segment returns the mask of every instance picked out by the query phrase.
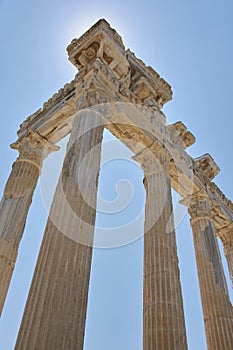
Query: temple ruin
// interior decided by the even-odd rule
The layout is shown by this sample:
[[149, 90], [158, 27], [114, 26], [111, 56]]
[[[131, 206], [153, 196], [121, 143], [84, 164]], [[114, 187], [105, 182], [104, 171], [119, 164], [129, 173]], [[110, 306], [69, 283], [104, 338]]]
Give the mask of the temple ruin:
[[143, 350], [187, 350], [187, 342], [173, 216], [171, 187], [182, 197], [182, 204], [188, 208], [193, 235], [207, 344], [209, 350], [233, 350], [233, 309], [230, 301], [217, 241], [218, 236], [222, 241], [232, 283], [233, 279], [233, 205], [213, 181], [220, 170], [209, 153], [194, 160], [185, 150], [195, 142], [195, 137], [181, 121], [167, 126], [162, 106], [172, 98], [171, 86], [151, 68], [147, 66], [130, 51], [126, 49], [120, 36], [103, 18], [78, 39], [74, 39], [67, 48], [69, 60], [78, 70], [76, 76], [49, 99], [43, 106], [20, 125], [17, 141], [10, 146], [19, 152], [6, 185], [0, 207], [0, 309], [1, 313], [9, 287], [25, 225], [28, 212], [44, 159], [59, 148], [56, 144], [64, 137], [70, 133], [65, 159], [50, 211], [37, 263], [16, 344], [15, 350], [56, 350], [83, 350], [90, 273], [94, 236], [101, 144], [105, 127], [134, 152], [133, 160], [139, 163], [144, 172], [144, 184], [146, 191], [144, 245], [143, 308]]

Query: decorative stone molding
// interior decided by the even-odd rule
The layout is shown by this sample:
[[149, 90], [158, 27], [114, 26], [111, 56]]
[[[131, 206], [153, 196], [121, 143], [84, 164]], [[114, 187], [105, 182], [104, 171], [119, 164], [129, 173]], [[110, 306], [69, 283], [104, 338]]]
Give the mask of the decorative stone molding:
[[206, 154], [194, 159], [194, 170], [198, 175], [198, 172], [200, 169], [202, 173], [202, 177], [204, 174], [204, 181], [206, 177], [210, 182], [220, 171], [220, 168], [219, 168], [210, 154], [206, 153]]
[[210, 181], [207, 188], [209, 196], [219, 202], [219, 204], [222, 203], [232, 212], [232, 216], [233, 214], [233, 202], [227, 198], [226, 197], [220, 189], [215, 183], [211, 182]]
[[110, 27], [109, 23], [104, 19], [101, 19], [97, 22], [87, 31], [78, 39], [73, 39], [70, 45], [68, 45], [67, 50], [67, 51], [70, 56], [74, 56], [76, 52], [76, 51], [80, 46], [85, 45], [89, 40], [90, 42], [90, 37], [94, 37], [97, 33], [101, 32], [104, 33], [110, 37], [118, 46], [120, 48], [123, 50], [125, 49], [121, 36], [114, 29]]
[[[220, 218], [224, 223], [232, 220], [233, 216], [233, 205], [231, 201], [227, 199], [217, 186], [209, 180], [213, 177], [214, 172], [210, 169], [200, 167], [179, 145], [180, 143], [184, 146], [189, 147], [192, 141], [192, 137], [179, 122], [173, 125], [179, 134], [181, 134], [181, 139], [177, 140], [177, 135], [171, 131], [171, 126], [167, 126], [166, 130], [162, 130], [161, 123], [158, 123], [158, 116], [161, 116], [161, 121], [164, 125], [166, 119], [164, 115], [161, 111], [156, 101], [150, 104], [150, 99], [140, 100], [134, 92], [134, 87], [136, 92], [140, 85], [136, 88], [137, 83], [141, 78], [153, 85], [153, 89], [156, 90], [164, 96], [164, 100], [168, 101], [172, 96], [171, 87], [154, 71], [148, 67], [130, 51], [126, 51], [119, 35], [103, 20], [101, 20], [79, 39], [75, 39], [70, 50], [69, 54], [75, 51], [79, 42], [82, 47], [90, 45], [92, 39], [99, 31], [109, 38], [112, 43], [128, 62], [130, 67], [130, 87], [117, 78], [114, 72], [109, 65], [97, 57], [93, 62], [88, 64], [81, 69], [72, 82], [65, 85], [63, 94], [57, 93], [45, 103], [43, 107], [27, 118], [22, 124], [18, 132], [19, 138], [25, 136], [29, 127], [36, 131], [47, 139], [55, 143], [65, 136], [71, 131], [73, 116], [76, 112], [76, 107], [81, 96], [87, 87], [88, 73], [98, 76], [98, 85], [102, 81], [101, 91], [107, 92], [108, 102], [130, 102], [147, 109], [145, 115], [145, 119], [149, 120], [151, 124], [152, 136], [158, 132], [167, 143], [173, 154], [177, 154], [177, 158], [175, 162], [175, 167], [170, 167], [170, 172], [173, 188], [178, 191], [182, 197], [187, 196], [192, 187], [198, 190], [206, 188], [209, 196], [215, 208], [215, 214], [214, 219], [217, 225], [216, 218]], [[124, 140], [121, 136], [125, 130], [117, 130], [117, 136]], [[182, 178], [185, 186], [180, 186], [176, 178]], [[154, 142], [153, 136], [150, 141], [143, 145], [145, 147]], [[99, 101], [98, 97], [94, 96], [93, 100]], [[171, 139], [175, 134], [176, 141]], [[137, 153], [140, 151], [132, 149], [133, 152]], [[151, 116], [147, 113], [151, 109]], [[114, 134], [113, 126], [112, 131]]]
[[148, 67], [129, 50], [126, 51], [121, 38], [109, 25], [105, 20], [101, 20], [80, 38], [72, 40], [71, 44], [66, 48], [69, 56], [69, 60], [80, 70], [92, 63], [97, 59], [99, 59], [107, 65], [121, 82], [123, 91], [128, 86], [135, 96], [137, 103], [142, 103], [148, 106], [156, 106], [161, 109], [164, 104], [172, 98], [172, 93], [170, 85], [162, 78], [150, 67]]
[[188, 147], [189, 147], [195, 143], [196, 139], [194, 135], [189, 131], [188, 131], [186, 126], [180, 121], [177, 122], [173, 124], [171, 124], [166, 127], [166, 130], [169, 132], [171, 140], [173, 143], [179, 146], [183, 149], [185, 149]]
[[18, 150], [19, 154], [19, 156], [17, 160], [17, 162], [24, 161], [30, 162], [34, 164], [38, 167], [40, 168], [43, 160], [52, 152], [58, 150], [59, 150], [59, 146], [57, 146], [49, 142], [49, 141], [42, 137], [36, 132], [31, 129], [28, 129], [27, 135], [24, 137], [11, 144], [11, 148]]
[[89, 63], [88, 65], [81, 69], [76, 79], [77, 91], [77, 97], [82, 96], [85, 91], [101, 90], [104, 92], [108, 101], [117, 102], [129, 102], [129, 99], [131, 99], [130, 92], [126, 85], [123, 84], [122, 81], [115, 76], [114, 71], [109, 68], [101, 59], [97, 58], [94, 62]]
[[131, 91], [135, 94], [139, 101], [148, 106], [157, 106], [160, 110], [165, 103], [172, 99], [172, 93], [171, 86], [162, 78], [159, 75], [154, 69], [145, 65], [142, 60], [136, 58], [135, 54], [128, 49], [126, 52], [127, 54], [127, 59], [130, 63], [131, 79], [131, 83], [130, 87]]
[[169, 154], [165, 149], [161, 147], [160, 143], [156, 141], [149, 147], [144, 149], [143, 151], [132, 157], [133, 159], [134, 160], [140, 163], [142, 168], [144, 171], [146, 177], [153, 175], [157, 173], [160, 174], [164, 173], [165, 175], [169, 175], [169, 164], [170, 158]]
[[106, 96], [104, 92], [100, 90], [95, 91], [95, 90], [91, 91], [85, 91], [82, 95], [77, 104], [77, 110], [79, 110], [90, 107], [95, 106], [98, 104], [100, 104], [107, 103], [108, 101]]
[[204, 218], [211, 220], [212, 220], [211, 211], [211, 202], [207, 194], [203, 191], [196, 191], [191, 194], [191, 195], [184, 198], [180, 201], [180, 203], [186, 206], [191, 217], [191, 221], [192, 223], [198, 220], [200, 220]]
[[67, 101], [75, 95], [75, 79], [69, 83], [65, 84], [63, 88], [59, 89], [49, 100], [44, 103], [42, 108], [39, 109], [34, 113], [25, 119], [25, 120], [21, 125], [20, 123], [20, 128], [17, 133], [19, 135], [27, 131], [31, 126], [34, 123], [39, 119], [47, 112], [55, 106], [62, 102]]
[[4, 192], [4, 196], [8, 198], [18, 198], [24, 196], [27, 192], [32, 190], [35, 186], [39, 177], [43, 159], [45, 159], [50, 153], [59, 149], [59, 147], [49, 142], [37, 133], [30, 129], [29, 129], [26, 136], [12, 144], [11, 143], [11, 147], [18, 150], [19, 156], [16, 161], [13, 165], [11, 174], [6, 184]]
[[125, 56], [125, 49], [121, 37], [110, 26], [105, 20], [99, 20], [87, 33], [86, 31], [85, 35], [78, 39], [73, 39], [71, 43], [67, 48], [69, 59], [76, 68], [81, 69], [91, 63], [95, 61], [97, 58], [102, 60], [115, 74], [116, 78], [120, 79], [123, 83], [129, 86], [130, 82], [129, 68], [129, 64]]
[[67, 96], [71, 93], [75, 91], [75, 80], [74, 80], [69, 83], [65, 84], [65, 86], [57, 91], [48, 101], [44, 103], [43, 107], [43, 111], [47, 110], [61, 101]]

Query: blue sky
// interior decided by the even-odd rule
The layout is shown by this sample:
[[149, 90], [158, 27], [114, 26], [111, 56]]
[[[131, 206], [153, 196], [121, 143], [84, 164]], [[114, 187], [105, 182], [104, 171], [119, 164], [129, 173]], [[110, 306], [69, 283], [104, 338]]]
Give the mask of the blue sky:
[[[35, 111], [62, 86], [74, 77], [76, 70], [67, 60], [66, 47], [74, 37], [78, 37], [100, 18], [105, 18], [121, 35], [126, 46], [147, 64], [152, 66], [161, 76], [171, 84], [174, 93], [173, 99], [164, 109], [168, 124], [181, 120], [196, 137], [196, 142], [188, 151], [194, 158], [209, 152], [222, 170], [215, 180], [227, 197], [233, 199], [232, 176], [233, 119], [231, 111], [233, 71], [233, 45], [232, 41], [233, 27], [233, 4], [231, 0], [215, 1], [144, 1], [137, 3], [133, 1], [77, 1], [71, 0], [59, 1], [0, 0], [0, 37], [1, 47], [0, 66], [1, 88], [1, 113], [0, 160], [1, 164], [0, 185], [3, 190], [13, 162], [17, 156], [16, 152], [9, 148], [9, 144], [16, 140], [16, 131], [23, 120]], [[141, 350], [141, 304], [142, 240], [138, 240], [131, 244], [113, 249], [97, 249], [94, 253], [87, 326], [85, 350]], [[18, 329], [46, 219], [46, 207], [43, 201], [43, 191], [39, 185], [35, 193], [10, 290], [0, 324], [0, 350], [13, 350]], [[177, 229], [177, 239], [185, 307], [185, 313], [189, 346], [189, 350], [206, 349], [193, 250], [192, 235], [189, 225], [189, 219], [187, 214]], [[123, 173], [127, 166], [127, 160], [120, 160], [111, 165], [122, 169], [119, 175], [133, 183], [140, 193], [142, 207], [143, 201], [142, 173], [137, 169]], [[107, 166], [101, 172], [100, 191], [102, 196], [109, 200], [114, 199], [117, 178], [108, 184], [108, 190], [104, 190], [103, 183], [107, 181]], [[125, 158], [130, 157], [129, 153], [119, 145], [115, 145], [124, 153]], [[105, 140], [110, 140], [112, 136], [106, 133]], [[58, 166], [62, 153], [57, 161]]]

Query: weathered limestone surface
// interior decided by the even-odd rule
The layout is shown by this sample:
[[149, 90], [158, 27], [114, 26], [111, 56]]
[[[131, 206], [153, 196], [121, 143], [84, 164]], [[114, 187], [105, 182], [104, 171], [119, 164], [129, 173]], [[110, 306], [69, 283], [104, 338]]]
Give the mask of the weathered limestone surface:
[[188, 210], [191, 217], [191, 224], [193, 232], [194, 245], [196, 257], [203, 313], [208, 350], [214, 350], [218, 349], [225, 350], [233, 349], [233, 308], [230, 302], [218, 246], [214, 229], [211, 211], [211, 203], [204, 192], [199, 192], [182, 202], [188, 206]]
[[50, 143], [39, 135], [31, 130], [30, 129], [23, 138], [10, 146], [19, 151], [19, 157], [13, 165], [12, 170], [4, 191], [4, 195], [0, 204], [0, 315], [1, 313], [8, 290], [17, 256], [17, 251], [24, 229], [28, 212], [40, 172], [43, 159], [51, 152], [59, 148], [58, 147]]
[[[96, 206], [97, 178], [100, 162], [100, 148], [103, 132], [103, 122], [98, 125], [99, 117], [89, 111], [81, 111], [75, 119], [61, 175], [52, 206], [38, 260], [15, 349], [82, 350], [83, 346], [89, 283], [92, 254], [92, 248], [95, 220]], [[90, 151], [94, 148], [94, 153]]]
[[[83, 345], [95, 219], [96, 191], [100, 158], [100, 146], [104, 126], [108, 129], [135, 153], [145, 172], [145, 185], [147, 194], [145, 226], [144, 311], [144, 350], [161, 349], [181, 350], [187, 348], [186, 335], [172, 212], [171, 187], [184, 198], [191, 198], [187, 204], [191, 217], [208, 347], [212, 349], [232, 349], [232, 307], [228, 295], [213, 227], [223, 242], [230, 273], [233, 279], [233, 236], [232, 231], [233, 205], [212, 181], [219, 169], [209, 153], [194, 159], [184, 150], [195, 142], [195, 138], [182, 122], [166, 125], [166, 119], [161, 109], [172, 97], [171, 86], [151, 68], [147, 66], [130, 51], [126, 50], [120, 36], [105, 20], [100, 20], [79, 39], [74, 39], [67, 48], [69, 59], [79, 71], [75, 78], [56, 93], [41, 108], [22, 123], [18, 132], [19, 141], [11, 147], [19, 149], [20, 156], [13, 167], [0, 207], [0, 312], [7, 292], [27, 214], [39, 174], [42, 160], [46, 155], [43, 148], [49, 145], [47, 152], [55, 150], [54, 144], [72, 131], [62, 172], [55, 194], [17, 342], [16, 349], [59, 349], [82, 350]], [[207, 197], [199, 196], [205, 190]], [[82, 110], [77, 116], [77, 110]]]
[[145, 175], [144, 181], [147, 195], [145, 213], [144, 257], [144, 280], [143, 311], [143, 350], [176, 350], [187, 349], [187, 345], [185, 325], [178, 261], [175, 235], [174, 228], [170, 178], [169, 171], [169, 156], [166, 151], [156, 144], [150, 148], [151, 151], [146, 150], [134, 157], [134, 159], [141, 162]]
[[[79, 39], [74, 39], [67, 49], [70, 61], [78, 68], [79, 72], [72, 81], [68, 83], [51, 97], [48, 101], [44, 103], [43, 107], [27, 118], [21, 125], [18, 135], [22, 138], [29, 126], [50, 141], [56, 143], [71, 131], [73, 119], [76, 112], [76, 103], [86, 91], [87, 86], [83, 78], [94, 72], [106, 76], [104, 87], [107, 92], [108, 102], [124, 102], [146, 107], [163, 118], [162, 106], [173, 97], [170, 85], [156, 73], [152, 68], [148, 67], [129, 50], [125, 50], [122, 40], [115, 30], [104, 20], [100, 20]], [[180, 121], [174, 125], [161, 128], [152, 119], [148, 121], [148, 113], [142, 113], [140, 121], [140, 131], [132, 112], [125, 119], [131, 125], [135, 126], [134, 130], [129, 134], [132, 140], [143, 142], [149, 138], [151, 145], [159, 135], [159, 141], [171, 150], [175, 158], [174, 165], [170, 167], [171, 183], [173, 189], [179, 193], [182, 198], [188, 195], [191, 187], [195, 190], [202, 190], [206, 188], [205, 178], [211, 176], [217, 169], [211, 160], [210, 155], [197, 162], [185, 152], [184, 148], [192, 144], [195, 140], [193, 136]], [[217, 233], [233, 221], [233, 203], [225, 197], [217, 186], [209, 180], [208, 189], [208, 194], [212, 202], [213, 218]], [[131, 148], [132, 144], [128, 145], [124, 135], [126, 125], [118, 123], [117, 129], [112, 122], [106, 127]], [[148, 147], [148, 140], [143, 146]], [[137, 150], [132, 149], [137, 154]]]
[[16, 259], [17, 257], [17, 249], [14, 245], [14, 243], [10, 242], [5, 239], [1, 237], [0, 240], [0, 294], [0, 314], [1, 314], [7, 294], [9, 287], [14, 268]]

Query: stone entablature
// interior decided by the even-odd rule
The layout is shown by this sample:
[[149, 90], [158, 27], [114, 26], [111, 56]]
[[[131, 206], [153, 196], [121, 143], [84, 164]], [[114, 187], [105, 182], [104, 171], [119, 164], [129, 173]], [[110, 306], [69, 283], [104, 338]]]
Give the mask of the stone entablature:
[[169, 131], [172, 142], [183, 149], [185, 149], [189, 147], [195, 143], [196, 139], [194, 135], [189, 131], [188, 131], [186, 126], [180, 121], [179, 121], [175, 123], [167, 126], [167, 130]]
[[205, 181], [203, 182], [208, 182], [212, 180], [220, 171], [220, 169], [213, 159], [210, 154], [207, 153], [202, 156], [194, 159], [195, 165], [195, 170], [197, 171], [201, 170], [203, 176], [204, 176], [203, 180]]
[[165, 103], [172, 99], [172, 93], [171, 86], [162, 78], [159, 75], [153, 68], [144, 64], [144, 62], [136, 57], [135, 54], [128, 49], [126, 52], [127, 54], [127, 59], [130, 63], [131, 77], [131, 84], [130, 88], [133, 93], [138, 97], [139, 101], [141, 101], [145, 104], [152, 107], [155, 106], [162, 108]]
[[67, 48], [69, 59], [72, 63], [76, 67], [80, 70], [84, 67], [93, 62], [98, 58], [111, 69], [114, 73], [115, 77], [125, 84], [129, 86], [130, 82], [130, 69], [128, 60], [126, 59], [125, 50], [123, 43], [120, 37], [109, 25], [105, 20], [100, 20], [97, 24], [92, 27], [85, 35], [78, 39], [73, 39], [71, 43]]
[[[110, 123], [105, 126], [129, 147], [133, 146], [127, 143], [127, 139], [133, 126], [141, 125], [141, 135], [136, 131], [132, 133], [137, 141], [140, 137], [140, 142], [144, 143], [143, 149], [157, 140], [166, 146], [171, 155], [170, 171], [172, 187], [183, 197], [189, 195], [190, 191], [203, 190], [208, 183], [208, 195], [213, 203], [214, 217], [217, 230], [231, 222], [233, 215], [233, 203], [226, 198], [212, 181], [213, 177], [220, 171], [210, 154], [194, 159], [184, 150], [195, 142], [195, 138], [181, 121], [165, 127], [165, 117], [161, 110], [163, 104], [173, 97], [171, 88], [152, 68], [148, 67], [129, 50], [125, 50], [123, 43], [119, 35], [109, 25], [106, 21], [101, 20], [79, 39], [74, 39], [67, 49], [70, 59], [80, 70], [73, 81], [67, 84], [49, 99], [42, 108], [27, 118], [21, 125], [18, 135], [20, 139], [30, 128], [53, 143], [57, 142], [71, 131], [73, 119], [78, 107], [79, 109], [111, 102], [105, 109], [106, 119]], [[125, 110], [118, 118], [114, 126], [112, 116], [116, 107], [115, 115], [120, 111], [113, 102], [132, 103], [137, 106], [137, 111], [140, 115], [140, 119], [134, 120], [135, 106], [132, 106], [132, 114]], [[99, 43], [97, 52], [94, 46], [89, 49], [94, 53], [92, 59], [85, 61], [81, 59], [82, 63], [75, 63], [76, 56], [80, 57], [81, 53], [86, 50], [97, 38]], [[115, 56], [122, 59], [125, 69], [121, 68], [121, 73], [116, 71], [117, 65], [111, 65]], [[111, 62], [105, 59], [104, 50], [107, 50], [106, 55], [112, 55]], [[126, 76], [129, 68], [130, 82], [123, 77], [123, 69]], [[132, 149], [136, 153], [140, 153], [140, 149]], [[146, 133], [142, 130], [151, 130], [151, 134]], [[132, 126], [127, 129], [127, 123]]]

